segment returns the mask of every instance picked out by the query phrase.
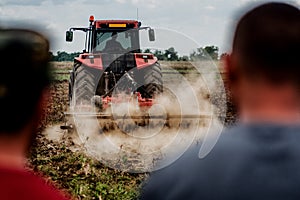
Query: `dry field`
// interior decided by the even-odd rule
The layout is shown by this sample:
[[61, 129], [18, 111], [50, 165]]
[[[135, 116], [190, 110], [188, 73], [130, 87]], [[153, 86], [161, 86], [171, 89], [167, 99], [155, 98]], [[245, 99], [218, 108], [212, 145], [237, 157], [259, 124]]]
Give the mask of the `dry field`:
[[[55, 182], [58, 187], [69, 192], [77, 199], [109, 199], [137, 199], [140, 187], [142, 183], [147, 177], [147, 173], [130, 173], [108, 167], [98, 160], [86, 154], [84, 149], [72, 136], [62, 132], [58, 127], [64, 123], [64, 112], [68, 110], [68, 72], [72, 67], [72, 62], [53, 62], [54, 79], [50, 89], [51, 95], [48, 104], [45, 109], [45, 116], [38, 133], [36, 143], [30, 154], [29, 166], [38, 172], [42, 172], [46, 178]], [[184, 96], [185, 89], [179, 80], [187, 80], [196, 93], [196, 99], [201, 99], [200, 109], [206, 112], [211, 111], [208, 105], [213, 105], [214, 116], [218, 117], [219, 113], [226, 114], [221, 116], [222, 123], [226, 125], [234, 123], [235, 115], [235, 110], [229, 99], [224, 97], [224, 92], [222, 92], [222, 80], [211, 73], [207, 67], [212, 64], [204, 63], [198, 64], [186, 62], [160, 62], [163, 70], [164, 83], [171, 91], [175, 91], [175, 95]], [[189, 110], [189, 98], [183, 100], [183, 108]], [[219, 63], [215, 63], [215, 69], [221, 69], [221, 75], [223, 75], [222, 70]], [[208, 71], [200, 71], [197, 67], [205, 66]], [[117, 159], [130, 159], [123, 155]], [[119, 137], [124, 137], [119, 132]], [[227, 102], [219, 102], [225, 100]]]

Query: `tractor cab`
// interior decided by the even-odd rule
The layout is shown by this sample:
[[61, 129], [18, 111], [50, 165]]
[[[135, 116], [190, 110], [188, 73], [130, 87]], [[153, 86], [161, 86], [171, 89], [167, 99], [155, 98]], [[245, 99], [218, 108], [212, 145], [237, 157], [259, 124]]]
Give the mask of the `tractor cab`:
[[141, 22], [133, 20], [94, 20], [94, 16], [90, 16], [90, 28], [70, 28], [70, 30], [66, 32], [66, 41], [71, 42], [73, 39], [73, 31], [79, 30], [86, 32], [86, 43], [84, 52], [95, 53], [118, 53], [122, 54], [127, 53], [141, 53], [140, 44], [139, 31], [148, 29], [149, 41], [155, 41], [155, 37], [154, 30], [149, 27], [141, 27]]
[[140, 53], [139, 36], [139, 29], [140, 25], [137, 21], [127, 20], [119, 21], [121, 20], [99, 20], [95, 21], [95, 25], [94, 46], [94, 52], [109, 53], [126, 53], [130, 52], [135, 53]]
[[99, 31], [96, 31], [95, 40], [94, 53], [126, 53], [130, 52], [135, 53], [140, 53], [139, 40], [139, 36], [137, 31], [135, 30], [121, 31], [112, 30], [108, 31], [97, 30]]

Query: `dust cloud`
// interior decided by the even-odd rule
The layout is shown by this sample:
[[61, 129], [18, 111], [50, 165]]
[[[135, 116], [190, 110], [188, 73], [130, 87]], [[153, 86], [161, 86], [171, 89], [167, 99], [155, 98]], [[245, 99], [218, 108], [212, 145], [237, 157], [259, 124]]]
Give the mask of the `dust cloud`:
[[[133, 172], [146, 172], [156, 170], [165, 167], [173, 162], [177, 159], [192, 145], [201, 143], [211, 128], [211, 124], [222, 126], [215, 111], [215, 107], [210, 101], [210, 97], [216, 81], [216, 75], [207, 74], [202, 66], [202, 73], [196, 70], [192, 73], [183, 75], [176, 70], [172, 68], [172, 63], [164, 63], [161, 68], [169, 73], [163, 76], [164, 82], [164, 93], [156, 98], [156, 103], [148, 111], [150, 118], [145, 125], [139, 125], [136, 120], [129, 117], [114, 120], [91, 118], [73, 115], [73, 119], [76, 126], [76, 131], [84, 148], [86, 153], [108, 166], [119, 170]], [[134, 116], [146, 114], [140, 110], [135, 103], [132, 101], [127, 103], [111, 104], [111, 112], [112, 116]], [[168, 162], [161, 164], [157, 161], [167, 158]], [[111, 128], [109, 131], [103, 131], [105, 125]], [[163, 116], [160, 118], [155, 118], [155, 116]], [[199, 116], [192, 119], [191, 116]], [[210, 86], [208, 82], [212, 82]], [[209, 63], [204, 64], [209, 65]]]

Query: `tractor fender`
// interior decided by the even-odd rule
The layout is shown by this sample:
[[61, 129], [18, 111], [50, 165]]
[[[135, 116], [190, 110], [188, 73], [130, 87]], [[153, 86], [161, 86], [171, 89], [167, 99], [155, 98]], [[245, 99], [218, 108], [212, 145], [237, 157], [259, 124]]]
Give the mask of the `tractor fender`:
[[142, 69], [147, 67], [150, 66], [154, 65], [157, 61], [158, 60], [157, 57], [156, 58], [153, 54], [147, 53], [135, 53], [134, 55], [137, 69]]
[[103, 70], [102, 60], [100, 55], [95, 54], [83, 53], [85, 54], [80, 54], [79, 57], [74, 58], [75, 62], [77, 61], [78, 62], [88, 67], [94, 68], [96, 69]]

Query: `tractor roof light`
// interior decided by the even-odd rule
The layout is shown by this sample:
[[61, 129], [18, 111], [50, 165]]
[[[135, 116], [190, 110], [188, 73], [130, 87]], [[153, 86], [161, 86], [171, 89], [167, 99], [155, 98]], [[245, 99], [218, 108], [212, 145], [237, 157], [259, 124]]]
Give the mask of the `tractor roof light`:
[[113, 23], [109, 24], [109, 27], [112, 28], [125, 28], [128, 26], [125, 24], [118, 24]]
[[94, 16], [92, 14], [89, 18], [89, 20], [91, 23], [94, 22]]

